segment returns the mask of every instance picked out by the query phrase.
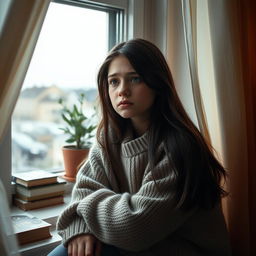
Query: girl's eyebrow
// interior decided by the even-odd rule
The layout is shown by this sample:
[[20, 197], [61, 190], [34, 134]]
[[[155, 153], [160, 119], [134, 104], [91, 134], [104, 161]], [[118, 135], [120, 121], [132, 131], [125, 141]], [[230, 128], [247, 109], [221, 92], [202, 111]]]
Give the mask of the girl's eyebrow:
[[[124, 74], [127, 76], [134, 75], [138, 75], [137, 72], [133, 71], [132, 72], [128, 72]], [[119, 73], [114, 73], [109, 75], [108, 74], [108, 78], [116, 76], [119, 76], [121, 74]]]

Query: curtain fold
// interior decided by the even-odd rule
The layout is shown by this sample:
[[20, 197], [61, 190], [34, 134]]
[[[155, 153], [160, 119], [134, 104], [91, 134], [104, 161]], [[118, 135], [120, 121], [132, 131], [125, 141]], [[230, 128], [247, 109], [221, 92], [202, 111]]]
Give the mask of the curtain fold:
[[0, 43], [0, 113], [1, 111], [0, 120], [0, 142], [4, 136], [4, 132], [7, 128], [7, 124], [10, 119], [20, 91], [21, 87], [37, 41], [41, 27], [49, 5], [50, 1], [51, 0], [37, 1], [32, 0], [20, 1], [15, 0], [10, 3], [9, 11], [4, 22], [4, 25], [1, 32]]
[[189, 67], [189, 73], [191, 81], [193, 96], [194, 104], [196, 112], [199, 128], [207, 142], [211, 145], [211, 141], [209, 133], [204, 107], [203, 103], [199, 84], [197, 60], [197, 42], [196, 44], [197, 38], [197, 22], [196, 17], [197, 1], [186, 0], [182, 0], [182, 11], [183, 25], [184, 31], [185, 45], [187, 56]]

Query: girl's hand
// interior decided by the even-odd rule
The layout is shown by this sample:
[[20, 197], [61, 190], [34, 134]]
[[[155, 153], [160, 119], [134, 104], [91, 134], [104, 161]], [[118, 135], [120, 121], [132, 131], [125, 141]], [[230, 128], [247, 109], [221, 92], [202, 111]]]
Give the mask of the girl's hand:
[[90, 234], [86, 234], [84, 235], [77, 235], [79, 236], [73, 238], [68, 244], [68, 255], [71, 256], [100, 256], [101, 252], [102, 244], [99, 240], [92, 235]]

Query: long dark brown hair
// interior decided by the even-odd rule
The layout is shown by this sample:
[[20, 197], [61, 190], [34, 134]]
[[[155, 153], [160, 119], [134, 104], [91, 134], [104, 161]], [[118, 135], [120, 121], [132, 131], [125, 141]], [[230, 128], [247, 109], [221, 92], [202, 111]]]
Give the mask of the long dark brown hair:
[[146, 85], [155, 91], [156, 96], [151, 115], [151, 122], [148, 132], [148, 161], [153, 175], [154, 167], [157, 163], [155, 153], [155, 149], [163, 142], [165, 153], [168, 157], [170, 165], [170, 174], [173, 178], [173, 183], [175, 187], [174, 195], [176, 207], [188, 209], [195, 206], [206, 208], [214, 207], [226, 193], [220, 185], [222, 178], [226, 178], [226, 171], [213, 155], [212, 150], [187, 114], [177, 94], [169, 67], [161, 51], [153, 44], [148, 41], [141, 39], [134, 39], [119, 44], [112, 49], [99, 70], [98, 77], [98, 88], [102, 114], [102, 118], [97, 131], [97, 139], [105, 151], [108, 160], [114, 173], [116, 164], [110, 145], [110, 129], [114, 131], [117, 139], [115, 142], [120, 143], [129, 120], [123, 118], [114, 111], [108, 93], [108, 83], [107, 79], [109, 66], [112, 60], [120, 55], [125, 56], [138, 74], [142, 78]]

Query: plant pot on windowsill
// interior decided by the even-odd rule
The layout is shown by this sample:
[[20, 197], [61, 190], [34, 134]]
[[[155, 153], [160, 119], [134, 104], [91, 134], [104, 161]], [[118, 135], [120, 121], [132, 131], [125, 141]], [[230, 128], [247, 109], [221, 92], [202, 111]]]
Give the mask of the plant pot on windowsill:
[[66, 124], [66, 127], [60, 128], [63, 132], [69, 136], [66, 141], [67, 143], [76, 144], [71, 146], [64, 146], [62, 149], [64, 160], [65, 174], [63, 178], [69, 181], [75, 181], [78, 170], [83, 161], [85, 161], [88, 155], [89, 149], [91, 145], [90, 138], [94, 137], [93, 133], [96, 127], [95, 125], [88, 121], [93, 120], [94, 114], [89, 120], [85, 115], [83, 111], [83, 103], [85, 98], [85, 94], [80, 94], [80, 97], [78, 98], [79, 104], [73, 104], [73, 106], [69, 108], [64, 104], [62, 99], [59, 100], [59, 102], [63, 108], [61, 112], [61, 116]]
[[65, 179], [72, 182], [75, 182], [76, 178], [76, 175], [82, 163], [87, 159], [89, 151], [89, 148], [78, 149], [74, 146], [64, 146], [62, 149], [64, 163], [65, 173], [63, 177]]

